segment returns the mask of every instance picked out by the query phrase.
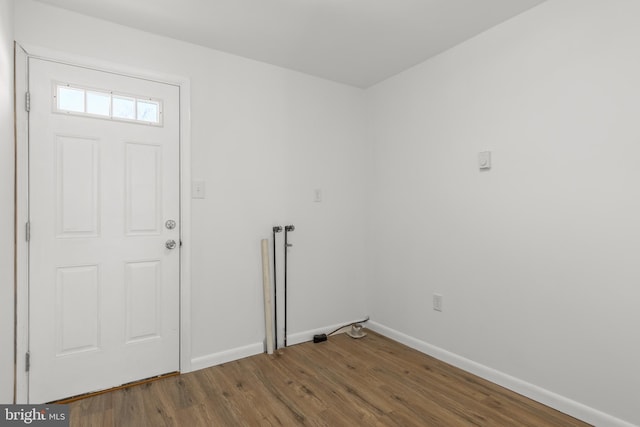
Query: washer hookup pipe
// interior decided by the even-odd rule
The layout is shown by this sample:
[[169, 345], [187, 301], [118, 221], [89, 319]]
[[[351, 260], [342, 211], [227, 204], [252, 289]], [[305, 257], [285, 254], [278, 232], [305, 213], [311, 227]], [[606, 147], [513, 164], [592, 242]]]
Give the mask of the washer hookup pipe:
[[272, 238], [273, 254], [273, 270], [274, 304], [274, 315], [275, 345], [275, 349], [279, 348], [278, 347], [278, 325], [277, 321], [278, 317], [277, 304], [277, 272], [276, 239], [276, 233], [282, 232], [283, 228], [282, 226], [275, 226], [272, 228], [272, 232], [273, 240]]
[[287, 261], [288, 255], [287, 256], [288, 248], [294, 246], [288, 242], [288, 233], [294, 231], [295, 229], [294, 225], [288, 225], [284, 227], [284, 347], [287, 347], [287, 284], [287, 280], [288, 266]]

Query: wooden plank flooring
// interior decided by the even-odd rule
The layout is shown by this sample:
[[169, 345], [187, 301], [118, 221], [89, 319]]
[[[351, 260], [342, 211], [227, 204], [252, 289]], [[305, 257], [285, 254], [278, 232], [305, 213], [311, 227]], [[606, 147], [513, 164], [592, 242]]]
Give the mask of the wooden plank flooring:
[[368, 336], [357, 341], [343, 334], [331, 337], [328, 342], [318, 344], [306, 343], [286, 348], [271, 356], [263, 354], [224, 364], [219, 366], [95, 396], [70, 404], [70, 423], [72, 427], [215, 426], [418, 426], [588, 426], [582, 422], [372, 332], [368, 330]]

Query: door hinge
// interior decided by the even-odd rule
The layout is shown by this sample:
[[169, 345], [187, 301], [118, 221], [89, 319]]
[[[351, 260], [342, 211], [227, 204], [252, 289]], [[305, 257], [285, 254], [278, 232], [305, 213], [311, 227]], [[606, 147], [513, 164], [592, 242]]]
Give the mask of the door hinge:
[[25, 357], [25, 371], [28, 372], [30, 371], [30, 352], [26, 352]]
[[30, 221], [25, 224], [25, 238], [28, 243], [30, 240], [31, 234], [30, 225]]
[[26, 92], [25, 95], [25, 108], [26, 112], [30, 112], [30, 92]]

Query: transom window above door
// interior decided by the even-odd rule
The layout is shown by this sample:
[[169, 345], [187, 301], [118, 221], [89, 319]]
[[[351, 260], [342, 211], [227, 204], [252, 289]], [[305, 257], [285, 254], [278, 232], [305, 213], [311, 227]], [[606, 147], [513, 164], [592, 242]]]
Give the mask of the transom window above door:
[[67, 83], [53, 82], [53, 111], [57, 113], [68, 114], [150, 125], [162, 126], [162, 101], [158, 99], [115, 92], [101, 89], [89, 88]]

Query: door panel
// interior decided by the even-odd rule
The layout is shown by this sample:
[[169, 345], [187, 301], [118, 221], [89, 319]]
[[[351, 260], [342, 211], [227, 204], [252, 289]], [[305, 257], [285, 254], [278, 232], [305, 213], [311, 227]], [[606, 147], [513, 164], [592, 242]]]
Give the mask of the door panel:
[[59, 238], [68, 237], [98, 237], [99, 216], [98, 202], [100, 198], [98, 181], [99, 177], [99, 140], [87, 138], [56, 135], [55, 144], [56, 196], [57, 235]]
[[161, 278], [160, 261], [148, 261], [146, 262], [130, 262], [126, 264], [125, 283], [127, 295], [126, 304], [126, 318], [127, 334], [126, 339], [128, 343], [137, 341], [161, 338], [160, 309], [161, 287]]
[[158, 145], [129, 143], [125, 143], [126, 149], [126, 202], [127, 236], [157, 234], [161, 233], [161, 207], [159, 202], [162, 200], [161, 187], [162, 168], [161, 159], [162, 147]]
[[56, 288], [57, 298], [55, 306], [55, 317], [57, 336], [57, 349], [56, 356], [63, 356], [81, 352], [98, 350], [99, 341], [100, 319], [99, 313], [100, 301], [100, 293], [98, 265], [82, 266], [58, 268]]
[[[29, 85], [31, 96], [31, 110], [29, 114], [29, 203], [31, 230], [29, 250], [29, 349], [31, 356], [29, 379], [29, 402], [40, 403], [112, 387], [133, 381], [179, 370], [179, 246], [172, 250], [165, 247], [167, 239], [179, 240], [179, 89], [175, 86], [38, 59], [29, 59]], [[149, 108], [141, 99], [150, 99], [161, 110], [161, 120], [153, 125], [148, 122], [158, 111], [138, 113], [139, 121], [112, 120], [108, 117], [68, 114], [57, 110], [60, 82], [68, 82], [73, 89], [87, 87], [85, 102], [93, 109], [96, 95], [101, 99], [100, 114], [109, 113], [108, 101], [111, 90], [118, 94], [118, 99], [133, 99], [129, 104]], [[178, 225], [170, 230], [163, 226], [170, 218]]]

